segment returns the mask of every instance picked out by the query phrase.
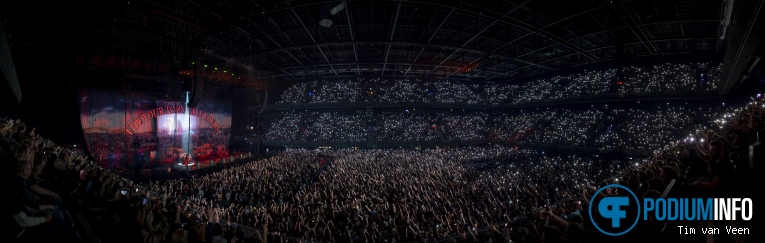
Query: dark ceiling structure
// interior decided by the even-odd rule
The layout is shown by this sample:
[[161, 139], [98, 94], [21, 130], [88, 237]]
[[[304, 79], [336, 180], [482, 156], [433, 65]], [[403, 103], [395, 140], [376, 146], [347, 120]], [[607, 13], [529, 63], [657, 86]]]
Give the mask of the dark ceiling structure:
[[[583, 65], [631, 59], [685, 55], [722, 56], [730, 23], [725, 6], [732, 1], [597, 0], [593, 1], [556, 0], [373, 1], [256, 0], [123, 0], [119, 1], [81, 1], [52, 3], [43, 7], [24, 2], [6, 15], [6, 29], [17, 66], [55, 64], [69, 70], [115, 69], [130, 77], [154, 80], [158, 75], [175, 74], [199, 60], [241, 72], [246, 82], [339, 78], [362, 76], [382, 76], [502, 82]], [[45, 55], [45, 61], [40, 61], [40, 55]]]

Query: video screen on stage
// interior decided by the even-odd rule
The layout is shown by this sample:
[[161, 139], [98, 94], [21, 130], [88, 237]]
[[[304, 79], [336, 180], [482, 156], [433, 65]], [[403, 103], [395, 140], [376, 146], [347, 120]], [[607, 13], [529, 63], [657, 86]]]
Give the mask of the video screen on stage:
[[192, 108], [186, 107], [186, 102], [162, 99], [158, 99], [142, 92], [127, 92], [103, 90], [80, 90], [80, 117], [88, 151], [94, 160], [106, 168], [115, 169], [140, 169], [154, 167], [184, 166], [202, 162], [217, 161], [229, 157], [228, 145], [230, 140], [231, 108], [230, 102], [221, 100], [207, 100]]

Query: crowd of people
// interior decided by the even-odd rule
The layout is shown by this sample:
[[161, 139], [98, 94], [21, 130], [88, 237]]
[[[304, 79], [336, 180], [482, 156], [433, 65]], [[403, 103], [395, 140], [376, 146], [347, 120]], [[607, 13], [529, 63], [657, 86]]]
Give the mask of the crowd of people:
[[540, 127], [525, 140], [529, 142], [536, 143], [581, 146], [587, 146], [591, 138], [595, 136], [598, 128], [597, 124], [601, 121], [604, 113], [604, 109], [592, 109], [578, 110], [570, 109], [554, 109], [542, 111], [542, 120], [539, 120]]
[[[622, 149], [651, 151], [660, 148], [665, 142], [676, 138], [692, 128], [694, 124], [699, 124], [710, 120], [728, 110], [731, 104], [724, 106], [717, 102], [677, 103], [645, 102], [631, 104], [592, 105], [584, 108], [535, 108], [513, 111], [513, 113], [501, 112], [440, 110], [436, 111], [423, 111], [404, 109], [394, 112], [382, 112], [378, 115], [369, 115], [365, 113], [347, 113], [311, 111], [307, 112], [289, 112], [277, 117], [266, 128], [265, 141], [333, 141], [350, 142], [367, 141], [367, 133], [373, 133], [376, 141], [406, 141], [411, 142], [422, 141], [495, 139], [528, 143], [594, 147], [605, 149]], [[371, 128], [368, 124], [372, 122], [377, 125]]]
[[[765, 128], [765, 99], [759, 94], [745, 106], [731, 109], [704, 125], [699, 125], [686, 136], [665, 144], [662, 148], [655, 150], [653, 156], [638, 164], [636, 168], [622, 171], [618, 177], [610, 181], [621, 185], [636, 193], [640, 202], [645, 198], [657, 198], [663, 195], [681, 198], [719, 198], [724, 197], [753, 198], [755, 193], [751, 185], [756, 184], [753, 164], [760, 161], [750, 159], [750, 145], [765, 141], [762, 135]], [[669, 221], [648, 220], [639, 222], [638, 228], [620, 237], [624, 239], [639, 239], [643, 242], [665, 241], [670, 242], [698, 240], [707, 241], [706, 235], [684, 236], [668, 229], [675, 229], [679, 226], [694, 227], [750, 227], [752, 222], [739, 219], [720, 221], [691, 220]], [[714, 242], [745, 242], [749, 236], [714, 235]], [[762, 156], [765, 150], [761, 147], [752, 147], [753, 156]], [[596, 217], [596, 222], [603, 219]]]
[[647, 67], [633, 66], [624, 67], [620, 70], [624, 80], [624, 85], [619, 87], [619, 93], [634, 93], [679, 90], [695, 90], [699, 89], [710, 90], [715, 90], [719, 84], [719, 77], [722, 71], [722, 63], [715, 64], [703, 63], [685, 64], [671, 64], [655, 65]]
[[[286, 113], [268, 126], [264, 136], [265, 140], [278, 141], [367, 141], [366, 127], [367, 115], [360, 113], [354, 113], [350, 114], [338, 112], [322, 112], [312, 111], [304, 113], [300, 112], [294, 113]], [[318, 123], [314, 121], [323, 121]]]
[[377, 140], [382, 141], [431, 141], [443, 139], [443, 132], [435, 122], [443, 115], [439, 114], [426, 113], [397, 112], [393, 113], [381, 113], [375, 135]]
[[[493, 145], [464, 147], [353, 150], [288, 149], [274, 156], [230, 167], [210, 174], [141, 185], [103, 168], [89, 158], [75, 154], [38, 135], [18, 119], [5, 119], [0, 122], [0, 156], [16, 164], [14, 204], [7, 210], [14, 230], [9, 237], [17, 241], [37, 242], [49, 240], [79, 241], [84, 235], [75, 215], [85, 214], [103, 241], [160, 242], [394, 242], [442, 240], [456, 242], [588, 242], [601, 241], [649, 242], [706, 240], [704, 235], [686, 236], [673, 231], [679, 225], [708, 225], [702, 220], [670, 221], [644, 220], [633, 230], [616, 238], [599, 233], [593, 226], [609, 224], [611, 220], [587, 213], [590, 202], [622, 191], [596, 191], [601, 185], [617, 183], [632, 190], [640, 198], [656, 198], [666, 191], [677, 197], [753, 197], [753, 174], [747, 147], [757, 141], [759, 132], [765, 129], [765, 101], [759, 95], [746, 105], [723, 112], [706, 124], [698, 124], [687, 137], [663, 142], [650, 158], [639, 160], [603, 158], [592, 156], [550, 154], [543, 151]], [[715, 226], [731, 225], [750, 226], [747, 221], [714, 221]], [[733, 242], [734, 236], [717, 235], [714, 242]]]
[[703, 92], [717, 89], [722, 68], [722, 63], [699, 62], [695, 63], [668, 63], [646, 66], [626, 66], [601, 70], [585, 70], [581, 72], [509, 83], [489, 84], [473, 83], [467, 84], [462, 82], [447, 80], [432, 81], [413, 79], [390, 80], [382, 78], [332, 81], [328, 80], [316, 80], [299, 83], [287, 88], [276, 103], [283, 104], [353, 103], [362, 102], [405, 103], [434, 103], [495, 105], [528, 103], [549, 100], [573, 98], [607, 94], [635, 94], [680, 91], [692, 91]]
[[281, 115], [281, 117], [272, 121], [267, 128], [264, 134], [264, 138], [267, 140], [278, 141], [299, 141], [304, 139], [298, 138], [298, 134], [299, 134], [302, 128], [301, 121], [304, 114], [298, 113], [286, 113]]
[[95, 163], [85, 163], [85, 158], [59, 146], [35, 133], [35, 129], [28, 126], [19, 119], [1, 119], [0, 124], [0, 157], [4, 162], [17, 165], [16, 170], [6, 170], [16, 175], [4, 177], [12, 181], [7, 181], [8, 185], [12, 185], [10, 204], [6, 204], [7, 220], [11, 223], [4, 238], [24, 242], [36, 242], [57, 240], [72, 241], [82, 240], [75, 225], [76, 218], [72, 217], [71, 210], [76, 210], [76, 206], [68, 204], [71, 195], [79, 193], [75, 190], [78, 177], [73, 173], [63, 173], [64, 171], [95, 170], [104, 170]]
[[[478, 239], [486, 236], [477, 230], [491, 224], [507, 223], [528, 228], [523, 232], [538, 236], [542, 233], [532, 228], [539, 225], [528, 225], [528, 219], [539, 217], [533, 213], [548, 204], [579, 195], [582, 188], [589, 184], [608, 179], [630, 164], [626, 161], [576, 156], [553, 156], [534, 151], [495, 146], [490, 148], [476, 147], [432, 149], [323, 150], [291, 149], [271, 158], [227, 169], [206, 177], [168, 181], [165, 188], [180, 188], [179, 197], [220, 205], [225, 213], [225, 219], [258, 229], [268, 229], [274, 238], [298, 238], [309, 242], [429, 241], [451, 236], [461, 236]], [[206, 211], [204, 207], [194, 211]]]
[[488, 133], [489, 129], [488, 123], [489, 119], [489, 115], [487, 113], [479, 112], [468, 116], [464, 115], [456, 116], [444, 116], [443, 121], [444, 133], [447, 134], [447, 140], [465, 140], [484, 139]]
[[[652, 150], [664, 145], [663, 143], [677, 137], [679, 133], [671, 131], [687, 131], [694, 118], [681, 107], [668, 107], [665, 109], [659, 109], [651, 111], [632, 109], [614, 109], [605, 120], [609, 123], [604, 133], [595, 140], [595, 146], [607, 149], [616, 149], [620, 148], [642, 150]], [[627, 117], [631, 120], [622, 119], [622, 117]], [[653, 134], [653, 136], [645, 136], [648, 134]]]

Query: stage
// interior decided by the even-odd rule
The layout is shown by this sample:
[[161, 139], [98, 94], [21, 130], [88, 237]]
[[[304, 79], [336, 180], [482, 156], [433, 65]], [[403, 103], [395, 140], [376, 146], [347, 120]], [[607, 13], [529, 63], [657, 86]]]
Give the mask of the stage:
[[127, 177], [131, 178], [136, 181], [149, 181], [173, 179], [216, 171], [224, 168], [227, 166], [231, 166], [251, 161], [257, 159], [249, 154], [240, 154], [223, 159], [203, 161], [191, 160], [190, 159], [187, 165], [184, 161], [177, 161], [174, 163], [163, 163], [160, 165], [156, 165], [152, 168], [145, 168], [138, 171]]

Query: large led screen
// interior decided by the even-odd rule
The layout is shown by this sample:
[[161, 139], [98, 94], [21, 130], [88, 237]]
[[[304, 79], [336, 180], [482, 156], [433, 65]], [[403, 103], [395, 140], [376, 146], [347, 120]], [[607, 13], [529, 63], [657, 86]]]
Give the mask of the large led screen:
[[230, 135], [231, 113], [231, 105], [228, 101], [212, 100], [202, 102], [195, 108], [187, 108], [184, 102], [159, 99], [140, 92], [128, 92], [101, 90], [81, 90], [80, 95], [80, 117], [88, 151], [94, 160], [106, 168], [117, 169], [135, 169], [162, 166], [169, 166], [203, 161], [218, 160], [229, 156], [228, 146]]

